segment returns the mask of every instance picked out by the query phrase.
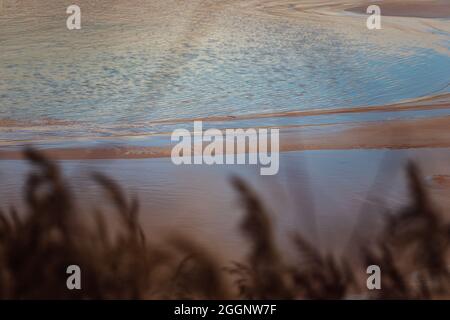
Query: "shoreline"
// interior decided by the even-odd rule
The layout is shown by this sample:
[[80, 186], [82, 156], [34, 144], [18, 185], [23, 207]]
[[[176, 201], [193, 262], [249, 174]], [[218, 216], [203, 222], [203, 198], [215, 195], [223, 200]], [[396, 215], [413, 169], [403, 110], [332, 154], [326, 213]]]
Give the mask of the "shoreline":
[[345, 11], [361, 14], [366, 14], [367, 7], [370, 5], [379, 5], [381, 9], [382, 15], [386, 16], [399, 17], [424, 18], [450, 18], [450, 6], [448, 2], [440, 0], [422, 1], [410, 0], [412, 1], [398, 1], [392, 0], [388, 1], [376, 1], [369, 3], [367, 3], [345, 9]]
[[393, 104], [355, 107], [346, 107], [315, 109], [311, 109], [292, 111], [277, 112], [243, 115], [239, 115], [200, 117], [159, 120], [151, 121], [150, 124], [168, 124], [183, 123], [197, 121], [208, 121], [212, 122], [219, 121], [233, 121], [272, 118], [311, 116], [341, 114], [347, 114], [373, 112], [391, 112], [404, 111], [425, 110], [446, 109], [450, 108], [450, 93], [437, 94], [437, 95], [421, 97], [398, 102]]
[[[425, 110], [450, 109], [450, 92], [403, 100], [395, 103], [380, 105], [374, 105], [350, 107], [324, 108], [314, 108], [301, 110], [261, 113], [257, 113], [238, 115], [203, 116], [199, 117], [181, 118], [172, 118], [166, 119], [145, 121], [135, 123], [133, 127], [140, 125], [174, 124], [185, 123], [196, 121], [215, 122], [221, 122], [247, 120], [253, 120], [271, 118], [305, 117], [310, 116], [348, 114], [378, 112], [388, 112]], [[79, 125], [86, 124], [86, 122], [81, 121], [50, 119], [46, 118], [32, 121], [18, 120], [8, 118], [0, 119], [0, 131], [34, 127], [38, 128], [47, 127], [73, 127]], [[122, 124], [108, 126], [109, 128], [120, 127], [124, 127]]]
[[[450, 116], [443, 117], [402, 120], [392, 120], [376, 122], [361, 122], [348, 124], [337, 124], [290, 127], [280, 127], [280, 152], [311, 150], [343, 150], [366, 149], [403, 149], [426, 148], [450, 148]], [[51, 159], [58, 160], [80, 160], [169, 158], [171, 153], [170, 136], [167, 136], [167, 145], [159, 146], [117, 146], [54, 148], [38, 148], [41, 152]], [[22, 160], [23, 156], [21, 150], [0, 150], [0, 160]]]
[[[297, 128], [301, 131], [308, 128], [315, 130], [322, 128], [326, 129], [346, 125], [350, 127], [368, 122], [375, 122], [392, 121], [392, 117], [397, 118], [398, 121], [412, 119], [417, 116], [426, 118], [450, 116], [450, 93], [435, 94], [401, 101], [392, 104], [351, 107], [344, 107], [317, 109], [318, 108], [290, 111], [285, 111], [268, 113], [221, 116], [210, 116], [135, 122], [127, 128], [126, 124], [113, 124], [102, 127], [91, 123], [46, 119], [30, 121], [14, 120], [6, 118], [0, 120], [0, 134], [10, 135], [16, 131], [15, 139], [6, 139], [0, 140], [0, 158], [10, 148], [14, 149], [26, 145], [37, 145], [44, 149], [57, 148], [61, 150], [66, 149], [77, 149], [81, 151], [93, 145], [114, 145], [127, 146], [127, 139], [140, 139], [152, 141], [158, 140], [157, 146], [167, 145], [172, 131], [180, 126], [184, 128], [195, 121], [201, 121], [208, 124], [208, 128], [213, 127], [221, 129], [250, 128], [279, 128], [283, 130]], [[34, 138], [17, 139], [24, 131], [28, 135], [36, 131]], [[121, 134], [113, 134], [118, 129]], [[148, 128], [152, 128], [153, 132], [148, 132]], [[348, 116], [355, 118], [349, 121]]]

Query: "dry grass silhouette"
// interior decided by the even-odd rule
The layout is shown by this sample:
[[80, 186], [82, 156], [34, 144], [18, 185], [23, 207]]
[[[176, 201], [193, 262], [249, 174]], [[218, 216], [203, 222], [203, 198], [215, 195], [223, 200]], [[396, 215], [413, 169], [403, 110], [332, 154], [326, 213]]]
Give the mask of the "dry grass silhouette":
[[[387, 216], [384, 227], [375, 240], [362, 247], [355, 260], [322, 253], [299, 234], [292, 235], [293, 241], [297, 249], [298, 263], [285, 263], [274, 239], [273, 226], [263, 202], [241, 178], [233, 178], [232, 183], [239, 195], [246, 210], [241, 229], [251, 247], [247, 260], [222, 267], [218, 254], [209, 252], [194, 242], [190, 237], [175, 235], [161, 245], [148, 238], [140, 227], [138, 214], [139, 208], [137, 199], [129, 199], [116, 183], [104, 175], [96, 174], [92, 177], [104, 190], [117, 213], [118, 227], [112, 228], [106, 221], [102, 212], [95, 212], [95, 223], [89, 225], [81, 218], [72, 194], [57, 165], [33, 150], [25, 150], [27, 158], [39, 170], [29, 175], [24, 196], [28, 212], [18, 213], [14, 208], [0, 213], [0, 299], [206, 299], [337, 299], [355, 297], [382, 299], [395, 298], [448, 298], [450, 290], [449, 255], [450, 227], [434, 208], [421, 181], [419, 169], [412, 163], [407, 169], [410, 185], [412, 203], [408, 208]], [[366, 287], [365, 268], [372, 264], [380, 265], [382, 272], [382, 290], [369, 291]], [[79, 265], [82, 271], [82, 290], [68, 290], [66, 286], [66, 267], [72, 264]], [[360, 280], [356, 274], [364, 275]]]

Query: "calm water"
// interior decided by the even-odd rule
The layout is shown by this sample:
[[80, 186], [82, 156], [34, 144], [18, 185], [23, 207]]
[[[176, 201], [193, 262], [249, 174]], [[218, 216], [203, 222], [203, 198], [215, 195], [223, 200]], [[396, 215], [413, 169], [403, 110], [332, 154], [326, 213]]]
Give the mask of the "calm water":
[[[318, 243], [331, 247], [343, 248], [348, 244], [355, 231], [369, 232], [387, 208], [396, 209], [404, 206], [409, 202], [404, 165], [413, 158], [421, 166], [424, 177], [446, 174], [450, 176], [450, 149], [419, 149], [414, 150], [395, 150], [310, 151], [283, 153], [280, 159], [280, 173], [276, 176], [260, 176], [257, 166], [174, 166], [169, 159], [65, 161], [60, 162], [73, 190], [90, 214], [94, 208], [104, 208], [107, 213], [113, 215], [115, 211], [107, 207], [106, 194], [92, 182], [91, 172], [102, 172], [119, 182], [128, 194], [139, 196], [142, 224], [151, 234], [157, 232], [183, 231], [198, 236], [209, 245], [223, 246], [225, 254], [234, 255], [242, 250], [242, 241], [238, 230], [244, 214], [239, 200], [239, 196], [231, 186], [229, 178], [234, 174], [244, 178], [257, 192], [266, 205], [278, 228], [279, 240], [288, 242], [290, 232], [300, 231]], [[25, 175], [31, 171], [31, 167], [23, 161], [0, 161], [0, 202], [5, 209], [10, 205], [24, 205], [21, 196]], [[448, 194], [450, 187], [428, 183], [436, 203], [447, 209], [450, 204]]]
[[[450, 38], [448, 30], [433, 29], [418, 21], [413, 32], [404, 32], [396, 25], [387, 24], [382, 31], [367, 31], [364, 17], [351, 16], [321, 17], [313, 14], [289, 19], [289, 11], [274, 15], [255, 6], [227, 5], [227, 1], [200, 6], [196, 0], [187, 4], [174, 1], [133, 1], [128, 4], [94, 6], [82, 1], [82, 31], [68, 31], [65, 26], [65, 5], [52, 1], [42, 1], [49, 6], [43, 8], [34, 2], [25, 6], [10, 6], [0, 17], [0, 119], [15, 120], [17, 136], [4, 129], [0, 130], [2, 140], [20, 140], [67, 136], [108, 136], [160, 132], [168, 129], [151, 122], [157, 120], [224, 115], [239, 115], [321, 108], [381, 105], [412, 98], [450, 91], [450, 59], [448, 53]], [[30, 121], [38, 122], [36, 126], [30, 126]]]

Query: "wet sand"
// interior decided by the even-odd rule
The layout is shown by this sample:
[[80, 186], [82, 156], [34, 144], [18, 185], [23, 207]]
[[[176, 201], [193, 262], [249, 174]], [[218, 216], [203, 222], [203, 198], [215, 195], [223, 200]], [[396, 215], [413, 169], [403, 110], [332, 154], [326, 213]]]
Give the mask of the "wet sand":
[[366, 14], [367, 7], [370, 5], [379, 5], [381, 9], [381, 14], [385, 16], [411, 17], [426, 18], [450, 18], [450, 4], [447, 0], [417, 1], [391, 1], [376, 1], [368, 3], [367, 2], [363, 5], [347, 9], [347, 11], [358, 13]]
[[[441, 148], [450, 147], [450, 93], [418, 98], [389, 105], [326, 109], [314, 109], [262, 114], [254, 114], [231, 117], [203, 117], [187, 119], [168, 119], [164, 121], [155, 121], [135, 125], [144, 127], [159, 124], [172, 125], [172, 128], [187, 127], [191, 132], [193, 121], [203, 121], [203, 128], [218, 128], [223, 131], [229, 128], [280, 128], [280, 152], [310, 150], [339, 150], [388, 148], [393, 149], [416, 148]], [[170, 157], [171, 151], [174, 144], [170, 139], [171, 131], [154, 134], [136, 134], [108, 137], [83, 137], [84, 141], [74, 136], [73, 141], [55, 137], [46, 140], [34, 141], [35, 145], [51, 159], [67, 160], [74, 159], [137, 159]], [[4, 140], [0, 142], [0, 159], [22, 159], [21, 151], [25, 145], [33, 145], [33, 141], [16, 142]], [[7, 120], [0, 122], [0, 132], [13, 132], [17, 130], [27, 129], [26, 123], [20, 123], [16, 121]], [[76, 122], [47, 121], [44, 128], [78, 126]], [[347, 121], [343, 121], [342, 115], [350, 117]], [[317, 122], [318, 116], [327, 118]], [[432, 114], [437, 111], [442, 115]], [[315, 123], [311, 118], [316, 117]]]
[[[312, 126], [293, 126], [280, 128], [280, 152], [310, 150], [341, 150], [364, 149], [382, 149], [386, 148], [393, 149], [418, 148], [450, 148], [450, 116], [433, 118], [400, 120], [346, 124], [336, 124]], [[52, 159], [64, 160], [99, 159], [130, 159], [163, 158], [170, 157], [171, 151], [170, 136], [166, 136], [167, 146], [122, 146], [82, 148], [41, 148], [42, 152]], [[19, 149], [13, 150], [3, 149], [0, 153], [0, 160], [20, 159], [24, 157]]]

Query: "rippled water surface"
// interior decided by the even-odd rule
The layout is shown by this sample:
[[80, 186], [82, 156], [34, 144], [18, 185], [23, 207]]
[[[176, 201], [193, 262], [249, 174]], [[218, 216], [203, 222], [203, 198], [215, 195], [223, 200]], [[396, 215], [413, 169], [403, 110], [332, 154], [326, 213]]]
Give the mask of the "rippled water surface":
[[[63, 127], [49, 133], [44, 130], [31, 130], [21, 134], [30, 138], [46, 135], [64, 135], [64, 125], [76, 122], [79, 128], [75, 135], [113, 136], [137, 131], [156, 132], [163, 130], [159, 125], [147, 123], [157, 120], [227, 115], [238, 115], [310, 109], [378, 105], [449, 91], [450, 60], [447, 50], [450, 46], [450, 38], [447, 30], [431, 28], [419, 23], [412, 32], [402, 31], [396, 24], [387, 24], [382, 31], [370, 31], [365, 28], [365, 17], [349, 15], [322, 17], [313, 13], [292, 17], [290, 10], [275, 14], [256, 5], [235, 4], [229, 1], [217, 2], [143, 1], [132, 1], [125, 5], [111, 0], [111, 5], [90, 5], [82, 0], [82, 31], [67, 31], [65, 24], [65, 4], [47, 0], [48, 8], [37, 5], [20, 6], [11, 1], [5, 1], [11, 5], [3, 11], [0, 21], [0, 103], [1, 119], [15, 120], [19, 126], [32, 121], [42, 121], [45, 125], [58, 119]], [[435, 38], [432, 43], [421, 40]]]

